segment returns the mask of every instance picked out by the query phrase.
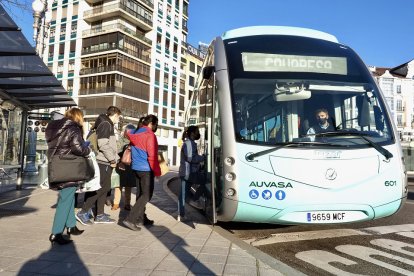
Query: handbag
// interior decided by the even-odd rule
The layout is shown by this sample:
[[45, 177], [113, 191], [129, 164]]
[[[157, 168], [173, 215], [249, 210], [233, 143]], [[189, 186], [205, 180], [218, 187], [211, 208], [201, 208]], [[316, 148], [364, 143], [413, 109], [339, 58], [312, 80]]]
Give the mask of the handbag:
[[131, 147], [129, 144], [125, 149], [123, 153], [121, 158], [121, 162], [126, 165], [131, 165], [132, 161], [131, 151]]
[[73, 182], [88, 181], [92, 179], [95, 175], [95, 171], [93, 163], [91, 158], [87, 157], [79, 156], [71, 154], [59, 155], [55, 155], [57, 149], [64, 134], [63, 132], [59, 138], [55, 149], [49, 162], [48, 167], [48, 178], [50, 184], [55, 183]]
[[52, 183], [73, 182], [84, 181], [88, 181], [92, 179], [95, 175], [95, 171], [93, 163], [91, 159], [87, 157], [79, 156], [71, 154], [67, 154], [65, 155], [54, 155], [49, 162], [48, 171], [49, 182]]
[[159, 153], [158, 156], [159, 165], [161, 170], [161, 176], [162, 176], [169, 172], [169, 168], [166, 161], [165, 160], [162, 153]]

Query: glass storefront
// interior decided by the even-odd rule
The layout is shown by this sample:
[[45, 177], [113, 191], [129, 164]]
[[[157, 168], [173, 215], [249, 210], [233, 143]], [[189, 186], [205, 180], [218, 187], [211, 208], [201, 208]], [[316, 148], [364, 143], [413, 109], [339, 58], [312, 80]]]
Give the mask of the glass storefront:
[[0, 165], [19, 165], [20, 139], [22, 120], [22, 109], [11, 104], [6, 103], [4, 100], [0, 105], [0, 123], [1, 127], [0, 138]]

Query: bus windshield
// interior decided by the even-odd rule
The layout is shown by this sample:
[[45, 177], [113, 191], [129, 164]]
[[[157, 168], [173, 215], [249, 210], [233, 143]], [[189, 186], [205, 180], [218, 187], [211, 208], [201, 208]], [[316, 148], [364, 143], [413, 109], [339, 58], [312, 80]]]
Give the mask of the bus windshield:
[[[349, 147], [366, 145], [367, 141], [361, 139], [361, 135], [378, 144], [391, 144], [394, 139], [388, 116], [384, 107], [384, 102], [367, 68], [354, 51], [343, 45], [318, 39], [290, 36], [253, 36], [229, 39], [224, 41], [228, 61], [236, 139], [240, 142], [246, 142], [258, 144], [286, 144], [297, 142], [307, 142], [299, 145], [319, 146], [324, 144]], [[337, 131], [337, 135], [319, 135]], [[358, 135], [345, 135], [350, 132]]]

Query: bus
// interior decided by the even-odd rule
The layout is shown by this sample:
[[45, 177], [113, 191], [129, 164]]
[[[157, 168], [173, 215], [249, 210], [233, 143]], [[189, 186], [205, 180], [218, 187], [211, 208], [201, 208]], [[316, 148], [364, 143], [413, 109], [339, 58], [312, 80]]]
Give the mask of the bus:
[[[399, 210], [407, 198], [407, 178], [400, 142], [383, 95], [365, 64], [351, 48], [338, 42], [336, 36], [320, 31], [296, 27], [258, 26], [229, 30], [211, 42], [194, 90], [185, 113], [185, 126], [198, 125], [203, 136], [198, 145], [200, 153], [207, 154], [204, 168], [207, 192], [204, 210], [212, 223], [231, 221], [282, 224], [313, 224], [361, 222], [390, 216]], [[331, 126], [327, 131], [309, 131], [321, 125], [316, 116], [323, 109], [328, 115], [325, 121]]]

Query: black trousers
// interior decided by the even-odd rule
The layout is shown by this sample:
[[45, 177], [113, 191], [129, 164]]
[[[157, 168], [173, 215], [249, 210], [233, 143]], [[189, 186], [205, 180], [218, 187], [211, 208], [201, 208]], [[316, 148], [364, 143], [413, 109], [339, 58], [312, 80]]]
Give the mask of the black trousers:
[[82, 208], [82, 211], [86, 212], [95, 205], [96, 207], [96, 215], [100, 215], [104, 213], [104, 207], [108, 191], [112, 190], [111, 189], [111, 177], [113, 168], [109, 165], [98, 163], [99, 168], [100, 172], [100, 181], [101, 187], [98, 191], [89, 193], [88, 197], [85, 193], [85, 201]]
[[136, 203], [135, 203], [126, 219], [127, 221], [135, 223], [136, 222], [144, 222], [144, 217], [145, 209], [146, 205], [153, 196], [154, 186], [154, 177], [152, 172], [146, 171], [134, 171], [137, 178], [137, 193], [138, 197]]

